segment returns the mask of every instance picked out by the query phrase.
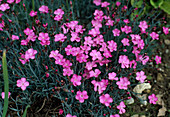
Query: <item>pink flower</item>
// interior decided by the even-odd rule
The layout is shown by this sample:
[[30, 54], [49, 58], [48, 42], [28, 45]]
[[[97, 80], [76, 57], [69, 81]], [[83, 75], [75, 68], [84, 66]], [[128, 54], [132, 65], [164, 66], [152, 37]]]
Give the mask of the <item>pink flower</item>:
[[95, 71], [92, 70], [88, 73], [90, 73], [90, 77], [96, 77], [97, 78], [101, 72], [99, 69], [95, 69]]
[[134, 34], [130, 34], [130, 35], [132, 39], [133, 44], [136, 45], [138, 44], [139, 40], [141, 40], [141, 36], [139, 35]]
[[119, 89], [123, 89], [127, 90], [128, 87], [126, 86], [130, 85], [130, 81], [129, 83], [128, 78], [124, 77], [121, 77], [119, 82], [118, 80], [116, 84], [118, 85]]
[[52, 58], [57, 59], [57, 57], [59, 53], [59, 51], [57, 50], [54, 51], [53, 49], [50, 53], [49, 57]]
[[48, 6], [42, 5], [39, 9], [40, 13], [48, 13]]
[[94, 37], [100, 34], [99, 28], [94, 28], [88, 31], [90, 32], [88, 34], [93, 36]]
[[79, 33], [73, 32], [71, 32], [71, 39], [69, 39], [73, 42], [74, 41], [80, 42], [80, 38], [81, 39], [78, 34]]
[[12, 36], [12, 40], [19, 40], [19, 36], [13, 35]]
[[110, 115], [110, 117], [120, 117], [120, 115], [116, 114], [114, 115]]
[[72, 29], [73, 30], [74, 30], [78, 23], [78, 21], [72, 21], [69, 23], [67, 23], [67, 27]]
[[97, 20], [92, 20], [91, 22], [93, 26], [93, 27], [97, 28], [101, 28], [102, 26], [101, 22]]
[[112, 104], [113, 100], [110, 96], [111, 95], [107, 94], [103, 95], [105, 94], [102, 95], [99, 97], [100, 101], [100, 103], [104, 104], [105, 106], [109, 106], [111, 102]]
[[6, 1], [10, 4], [14, 2], [14, 0], [8, 0]]
[[120, 55], [119, 57], [119, 61], [117, 62], [121, 63], [121, 68], [129, 68], [129, 64], [130, 62], [127, 56], [125, 55]]
[[61, 109], [59, 109], [59, 115], [62, 115], [64, 111]]
[[103, 57], [102, 57], [101, 53], [96, 50], [92, 50], [92, 52], [90, 52], [90, 56], [92, 56], [92, 59], [93, 61], [97, 59], [100, 60], [102, 60]]
[[67, 114], [66, 117], [78, 117], [76, 115], [72, 116], [71, 114]]
[[109, 44], [108, 47], [110, 51], [110, 52], [117, 51], [117, 43], [112, 40], [107, 42]]
[[73, 50], [72, 51], [72, 46], [71, 45], [67, 45], [67, 47], [65, 49], [67, 55], [68, 55], [72, 54]]
[[155, 59], [156, 63], [157, 64], [161, 63], [161, 57], [160, 57], [156, 55]]
[[149, 103], [154, 104], [156, 104], [156, 101], [158, 101], [158, 98], [154, 95], [156, 94], [151, 94], [153, 95], [148, 96], [149, 100]]
[[77, 94], [75, 98], [78, 100], [79, 100], [80, 103], [83, 103], [85, 99], [88, 99], [87, 91], [82, 91], [84, 92], [78, 91], [77, 90]]
[[108, 80], [106, 79], [107, 80], [101, 79], [103, 80], [99, 82], [94, 80], [90, 82], [94, 85], [94, 91], [98, 91], [100, 95], [102, 93], [103, 93], [104, 90], [106, 90], [108, 84]]
[[64, 42], [67, 37], [65, 36], [63, 35], [65, 34], [57, 34], [53, 37], [55, 37], [54, 41], [57, 42], [55, 41], [59, 41]]
[[165, 35], [169, 34], [169, 28], [163, 27], [163, 31]]
[[118, 77], [116, 77], [116, 73], [114, 72], [108, 74], [109, 76], [109, 78], [107, 79], [112, 80], [118, 80]]
[[87, 62], [86, 64], [86, 68], [87, 70], [91, 70], [93, 67], [97, 67], [97, 65], [94, 61], [92, 62]]
[[64, 12], [62, 9], [58, 9], [54, 11], [55, 16], [56, 15], [54, 19], [55, 20], [60, 21], [62, 19]]
[[22, 0], [16, 0], [15, 4], [16, 3], [17, 4]]
[[[1, 94], [3, 100], [5, 97], [5, 92], [3, 92]], [[9, 97], [11, 94], [12, 93], [8, 92], [8, 99]]]
[[37, 37], [33, 31], [31, 34], [30, 32], [26, 40], [30, 40], [28, 41], [32, 40], [30, 41], [35, 41]]
[[117, 109], [119, 109], [119, 114], [121, 114], [125, 113], [126, 110], [124, 108], [126, 107], [123, 101], [119, 103], [121, 104], [117, 106]]
[[35, 59], [35, 54], [37, 54], [37, 51], [35, 50], [32, 49], [34, 48], [31, 48], [27, 50], [25, 54], [25, 59], [28, 59], [26, 60], [31, 59]]
[[39, 33], [39, 35], [38, 40], [42, 41], [45, 40], [49, 40], [50, 39], [48, 33], [44, 33], [43, 32]]
[[22, 53], [21, 58], [23, 58], [18, 60], [21, 61], [22, 64], [24, 64], [30, 60], [26, 59], [24, 53], [23, 55]]
[[27, 27], [24, 31], [25, 34], [28, 35], [32, 34], [33, 32], [33, 30], [28, 28]]
[[5, 3], [0, 5], [0, 10], [3, 11], [7, 11], [5, 10], [10, 9], [9, 4]]
[[104, 1], [101, 5], [101, 7], [106, 7], [111, 4], [109, 3], [105, 1], [105, 3]]
[[124, 37], [122, 41], [121, 41], [123, 44], [123, 46], [129, 46], [130, 44], [129, 43], [129, 39], [125, 38]]
[[61, 61], [63, 62], [63, 66], [64, 68], [68, 68], [72, 66], [72, 63], [68, 60], [63, 60], [65, 61]]
[[145, 21], [141, 21], [139, 26], [143, 31], [147, 29], [148, 27], [147, 22]]
[[123, 19], [124, 23], [128, 24], [129, 23], [130, 23], [129, 19], [124, 19], [124, 21]]
[[93, 43], [93, 41], [91, 37], [89, 36], [88, 36], [84, 37], [85, 42], [84, 40], [84, 45], [89, 45], [90, 47]]
[[159, 40], [159, 35], [157, 33], [153, 32], [150, 34], [150, 35], [154, 41], [155, 39], [158, 40]]
[[81, 76], [79, 76], [75, 74], [74, 74], [71, 79], [71, 81], [75, 87], [76, 86], [81, 85], [81, 78], [82, 80]]
[[116, 29], [112, 30], [112, 31], [114, 35], [115, 36], [119, 36], [120, 34], [120, 30]]
[[29, 15], [32, 17], [36, 16], [37, 14], [38, 13], [32, 10]]
[[121, 27], [122, 32], [125, 32], [127, 34], [132, 32], [131, 27], [132, 26], [126, 26], [123, 28]]
[[120, 6], [121, 4], [121, 2], [117, 1], [116, 4], [116, 6]]
[[64, 68], [63, 71], [63, 76], [67, 76], [65, 75], [70, 76], [73, 74], [73, 70], [72, 70], [69, 68]]
[[21, 45], [28, 45], [29, 40], [25, 39], [27, 40], [21, 40]]
[[20, 88], [24, 91], [25, 90], [28, 85], [29, 87], [29, 82], [26, 81], [26, 78], [22, 78], [19, 80], [17, 80], [17, 87], [22, 87]]
[[136, 75], [136, 80], [139, 80], [142, 84], [146, 78], [146, 75], [143, 74], [146, 74], [142, 71], [136, 73], [137, 77]]
[[101, 5], [101, 0], [93, 0], [93, 3], [97, 6]]

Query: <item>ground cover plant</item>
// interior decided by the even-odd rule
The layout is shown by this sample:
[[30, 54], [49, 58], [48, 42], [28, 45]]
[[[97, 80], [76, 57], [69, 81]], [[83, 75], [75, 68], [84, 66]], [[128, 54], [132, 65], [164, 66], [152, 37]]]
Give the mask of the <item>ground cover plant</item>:
[[[158, 16], [161, 17], [161, 13], [154, 9], [145, 15], [136, 15], [132, 17], [131, 14], [138, 10], [140, 14], [143, 10], [145, 3], [143, 3], [139, 9], [131, 5], [130, 0], [125, 0], [113, 1], [109, 0], [105, 1], [97, 0], [47, 0], [9, 0], [1, 1], [0, 10], [0, 48], [2, 57], [2, 50], [6, 48], [6, 53], [9, 78], [9, 90], [8, 97], [10, 102], [15, 104], [8, 107], [10, 111], [15, 111], [18, 116], [22, 116], [26, 108], [33, 106], [37, 99], [50, 99], [57, 100], [56, 107], [56, 116], [77, 117], [89, 116], [100, 117], [106, 116], [111, 117], [116, 117], [123, 116], [126, 111], [126, 101], [132, 97], [138, 95], [132, 90], [136, 85], [142, 83], [150, 83], [144, 70], [144, 68], [150, 67], [150, 63], [161, 64], [161, 57], [153, 49], [158, 45], [160, 35], [169, 35], [169, 28], [165, 26], [164, 18], [157, 19]], [[0, 90], [2, 98], [0, 98], [1, 105], [3, 105], [5, 96], [3, 75], [0, 74]], [[156, 104], [158, 98], [151, 92], [146, 100], [152, 104]], [[29, 111], [34, 113], [34, 109]], [[0, 72], [2, 73], [3, 69]]]

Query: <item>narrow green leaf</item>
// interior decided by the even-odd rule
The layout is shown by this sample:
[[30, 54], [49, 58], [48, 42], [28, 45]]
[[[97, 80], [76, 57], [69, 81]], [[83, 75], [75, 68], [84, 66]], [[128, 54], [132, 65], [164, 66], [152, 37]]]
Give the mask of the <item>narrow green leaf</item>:
[[30, 106], [31, 105], [27, 105], [27, 106], [22, 117], [26, 117], [27, 111], [27, 110]]
[[151, 5], [155, 7], [153, 8], [157, 8], [161, 6], [164, 2], [163, 0], [158, 0], [155, 2], [154, 0], [150, 0]]
[[4, 104], [3, 110], [3, 114], [2, 117], [5, 117], [8, 109], [8, 97], [9, 87], [8, 74], [7, 67], [6, 54], [6, 50], [4, 50], [3, 53], [2, 63], [3, 69], [3, 74], [4, 82], [5, 86], [4, 84], [5, 95]]

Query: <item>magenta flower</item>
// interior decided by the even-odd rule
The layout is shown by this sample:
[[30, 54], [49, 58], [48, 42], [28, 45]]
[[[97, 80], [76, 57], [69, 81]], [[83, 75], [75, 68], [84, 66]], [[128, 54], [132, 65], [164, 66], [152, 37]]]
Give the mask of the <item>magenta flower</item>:
[[14, 2], [14, 0], [8, 0], [6, 1], [10, 4]]
[[112, 104], [113, 100], [110, 96], [111, 95], [107, 94], [103, 95], [105, 94], [102, 95], [99, 97], [100, 101], [100, 103], [104, 104], [105, 106], [109, 106], [111, 102]]
[[3, 11], [7, 11], [5, 10], [10, 9], [9, 4], [5, 3], [0, 5], [0, 10]]
[[17, 87], [22, 87], [20, 88], [24, 91], [25, 90], [28, 85], [29, 87], [29, 82], [26, 81], [26, 78], [22, 78], [18, 80], [17, 81]]
[[110, 115], [110, 117], [120, 117], [120, 115], [118, 114], [114, 114], [116, 115]]
[[19, 36], [13, 35], [12, 36], [12, 40], [19, 40]]
[[35, 59], [35, 54], [37, 54], [37, 51], [35, 50], [32, 49], [34, 48], [31, 48], [27, 50], [25, 54], [25, 59], [28, 59], [26, 60], [31, 59]]
[[75, 74], [74, 74], [71, 79], [71, 81], [75, 87], [76, 86], [81, 85], [81, 78], [82, 80], [81, 76], [79, 76]]
[[156, 55], [155, 59], [156, 63], [157, 64], [161, 63], [161, 57], [157, 55]]
[[[5, 92], [3, 92], [1, 94], [3, 100], [5, 97]], [[8, 99], [10, 97], [11, 93], [9, 91], [8, 94]]]
[[93, 0], [93, 3], [97, 6], [101, 5], [101, 0]]
[[37, 37], [33, 31], [32, 33], [30, 33], [26, 39], [27, 40], [31, 41], [29, 40], [34, 41], [35, 41]]
[[72, 63], [68, 60], [63, 60], [65, 61], [61, 61], [63, 62], [63, 66], [64, 68], [68, 68], [72, 66]]
[[71, 45], [67, 45], [67, 47], [65, 49], [67, 55], [68, 55], [72, 54], [73, 50], [72, 51], [72, 46]]
[[25, 34], [28, 35], [32, 34], [33, 32], [33, 30], [28, 28], [27, 27], [24, 31]]
[[100, 95], [102, 93], [103, 93], [104, 90], [106, 90], [108, 84], [108, 80], [101, 79], [103, 80], [99, 82], [94, 80], [90, 82], [94, 85], [94, 91], [98, 91]]
[[128, 87], [126, 86], [130, 85], [130, 81], [127, 80], [129, 79], [125, 77], [121, 77], [119, 82], [118, 80], [116, 83], [118, 85], [119, 89], [123, 89], [127, 90]]
[[119, 103], [121, 104], [117, 106], [117, 109], [119, 109], [119, 114], [122, 114], [126, 112], [126, 110], [124, 108], [126, 107], [123, 101]]
[[64, 42], [67, 37], [65, 36], [63, 35], [65, 34], [57, 34], [53, 37], [55, 37], [54, 41], [57, 42], [55, 41], [59, 41]]
[[61, 109], [59, 109], [59, 115], [62, 115], [64, 111]]
[[125, 32], [127, 34], [132, 32], [131, 27], [132, 26], [126, 26], [124, 27], [125, 28], [121, 27], [122, 32]]
[[120, 34], [120, 30], [116, 29], [112, 30], [112, 31], [114, 35], [115, 36], [119, 36]]
[[97, 65], [94, 61], [92, 62], [87, 62], [86, 65], [86, 69], [88, 70], [92, 70], [93, 67], [97, 67]]
[[89, 36], [88, 36], [84, 37], [85, 42], [84, 40], [84, 45], [89, 45], [90, 47], [93, 43], [93, 41], [91, 37]]
[[163, 31], [165, 35], [169, 34], [169, 28], [163, 27]]
[[39, 33], [39, 35], [38, 40], [42, 41], [45, 40], [49, 40], [50, 38], [48, 34], [49, 33], [44, 33], [43, 32]]
[[110, 51], [110, 52], [117, 51], [117, 43], [112, 40], [107, 42], [108, 43], [108, 47]]
[[37, 11], [36, 13], [34, 10], [32, 10], [29, 15], [32, 17], [36, 16], [37, 15]]
[[121, 68], [129, 68], [129, 64], [130, 62], [127, 56], [125, 55], [120, 55], [119, 57], [119, 61], [117, 62], [121, 63]]
[[68, 75], [66, 76], [71, 76], [73, 74], [73, 70], [72, 70], [69, 68], [64, 68], [63, 71], [63, 75], [65, 76]]
[[125, 38], [124, 37], [122, 41], [121, 41], [123, 44], [123, 46], [129, 46], [130, 44], [129, 43], [129, 39]]
[[92, 56], [92, 59], [93, 61], [97, 59], [100, 60], [102, 60], [103, 57], [102, 57], [101, 53], [96, 50], [92, 50], [92, 52], [90, 52], [90, 56]]
[[150, 35], [154, 41], [155, 39], [158, 40], [159, 40], [159, 34], [158, 34], [154, 32], [153, 31]]
[[142, 30], [146, 30], [148, 27], [147, 22], [145, 21], [141, 21], [139, 26]]
[[94, 28], [88, 31], [90, 32], [88, 34], [93, 36], [94, 37], [100, 34], [99, 28]]
[[102, 25], [100, 21], [96, 20], [92, 20], [91, 22], [93, 26], [93, 27], [98, 28], [98, 29], [102, 27]]
[[91, 70], [89, 73], [91, 78], [92, 77], [96, 77], [97, 78], [101, 72], [99, 69], [95, 69], [95, 71]]
[[109, 3], [105, 1], [105, 3], [104, 1], [101, 5], [101, 7], [106, 7], [111, 4]]
[[116, 77], [116, 73], [114, 72], [108, 74], [109, 76], [109, 78], [107, 79], [112, 80], [118, 80], [118, 77]]
[[153, 95], [148, 96], [149, 100], [149, 103], [154, 104], [156, 104], [156, 101], [158, 101], [158, 98], [154, 95], [156, 94], [151, 94]]
[[62, 9], [58, 9], [54, 11], [54, 13], [56, 16], [55, 15], [54, 20], [60, 21], [62, 19], [64, 12]]
[[48, 13], [48, 6], [42, 5], [39, 9], [40, 13]]
[[136, 75], [136, 80], [139, 80], [142, 84], [146, 78], [146, 75], [143, 74], [146, 74], [142, 71], [136, 73], [137, 77]]
[[72, 29], [73, 31], [78, 24], [78, 21], [70, 21], [70, 23], [67, 23], [67, 27]]
[[78, 100], [79, 100], [80, 103], [83, 103], [85, 99], [88, 99], [87, 91], [82, 91], [84, 92], [78, 91], [77, 90], [77, 94], [75, 98]]
[[67, 114], [66, 117], [78, 117], [75, 115], [71, 116], [73, 115], [70, 114]]
[[129, 19], [124, 19], [123, 22], [127, 24], [130, 23]]
[[80, 42], [80, 39], [82, 38], [80, 38], [78, 33], [74, 32], [71, 32], [71, 39], [69, 39], [73, 42], [74, 41]]
[[121, 4], [121, 2], [117, 1], [116, 4], [116, 6], [120, 6]]
[[130, 34], [130, 35], [132, 39], [133, 44], [136, 45], [138, 44], [139, 40], [141, 40], [141, 36], [139, 35], [134, 34]]

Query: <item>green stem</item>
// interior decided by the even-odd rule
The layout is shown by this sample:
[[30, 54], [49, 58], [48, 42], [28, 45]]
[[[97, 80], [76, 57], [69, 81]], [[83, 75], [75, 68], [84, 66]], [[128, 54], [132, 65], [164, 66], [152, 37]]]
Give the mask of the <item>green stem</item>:
[[35, 10], [35, 7], [34, 0], [32, 0], [32, 9]]

